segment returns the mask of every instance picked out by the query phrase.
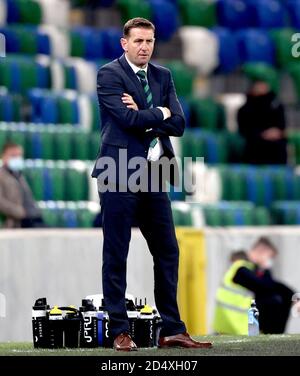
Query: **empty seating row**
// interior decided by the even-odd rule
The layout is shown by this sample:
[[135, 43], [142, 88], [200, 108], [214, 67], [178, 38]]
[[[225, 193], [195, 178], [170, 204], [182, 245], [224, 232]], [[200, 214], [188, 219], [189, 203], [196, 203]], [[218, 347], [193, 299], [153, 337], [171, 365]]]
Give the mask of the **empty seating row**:
[[0, 27], [0, 32], [5, 36], [6, 44], [6, 53], [18, 53], [35, 55], [40, 54], [50, 55], [54, 57], [66, 57], [71, 56], [78, 57], [82, 57], [86, 59], [113, 59], [120, 56], [123, 51], [120, 44], [121, 29], [115, 28], [98, 29], [85, 26], [79, 26], [66, 30], [44, 25], [37, 27], [30, 25], [23, 25], [17, 24]]
[[214, 227], [219, 226], [256, 226], [271, 225], [271, 218], [268, 210], [262, 207], [256, 207], [252, 204], [248, 202], [228, 202], [224, 201], [214, 204], [206, 205], [195, 203], [178, 202], [174, 201], [172, 203], [172, 211], [175, 225], [180, 226], [192, 226], [197, 227], [210, 226]]
[[[218, 26], [211, 29], [193, 26], [184, 26], [179, 29], [179, 34], [182, 40], [183, 48], [183, 59], [186, 64], [197, 68], [199, 72], [205, 75], [216, 72], [223, 73], [229, 73], [234, 71], [240, 66], [247, 63], [259, 62], [286, 69], [292, 63], [297, 63], [298, 57], [297, 41], [299, 40], [298, 33], [300, 29], [288, 28], [266, 30], [254, 28], [243, 29], [236, 31], [231, 31], [230, 29]], [[292, 53], [295, 48], [296, 54]], [[202, 54], [204, 48], [206, 53]]]
[[32, 190], [34, 197], [37, 201], [59, 200], [68, 201], [84, 201], [89, 200], [89, 193], [90, 167], [91, 166], [81, 161], [72, 161], [66, 162], [62, 161], [56, 162], [52, 161], [30, 160], [25, 160], [25, 165], [24, 174]]
[[64, 27], [68, 26], [69, 22], [70, 6], [69, 1], [51, 0], [0, 0], [1, 20], [2, 23], [12, 23], [35, 24], [49, 24]]
[[0, 149], [5, 143], [9, 141], [17, 143], [23, 146], [24, 150], [25, 158], [36, 159], [69, 160], [73, 159], [82, 160], [95, 160], [100, 144], [100, 136], [99, 132], [95, 133], [90, 133], [85, 130], [69, 126], [44, 125], [32, 124], [0, 123]]
[[[289, 0], [285, 1], [279, 0], [217, 0], [213, 1], [209, 0], [180, 0], [174, 1], [166, 0], [158, 2], [151, 0], [145, 0], [141, 1], [133, 0], [97, 0], [93, 2], [94, 6], [111, 6], [114, 2], [120, 7], [121, 13], [126, 20], [138, 15], [142, 17], [151, 18], [153, 13], [155, 14], [157, 8], [163, 9], [169, 16], [178, 17], [183, 25], [194, 25], [210, 27], [216, 24], [223, 25], [233, 29], [249, 27], [253, 26], [265, 28], [283, 27], [289, 23], [297, 27], [300, 25], [300, 4], [299, 0]], [[85, 6], [89, 5], [89, 0], [72, 0], [73, 6]], [[172, 4], [172, 8], [167, 7], [167, 3]]]
[[65, 201], [40, 201], [38, 203], [41, 210], [43, 219], [47, 227], [54, 228], [89, 228], [93, 227], [93, 223], [95, 218], [99, 212], [100, 208], [99, 204], [94, 202], [84, 201]]
[[51, 89], [54, 90], [73, 89], [81, 92], [95, 95], [96, 91], [96, 83], [97, 69], [106, 61], [97, 61], [97, 63], [88, 62], [80, 58], [70, 58], [66, 60], [56, 59], [51, 59], [46, 56], [39, 56], [35, 58], [22, 55], [9, 54], [5, 59], [0, 59], [0, 85], [6, 88], [13, 93], [24, 93], [33, 88]]

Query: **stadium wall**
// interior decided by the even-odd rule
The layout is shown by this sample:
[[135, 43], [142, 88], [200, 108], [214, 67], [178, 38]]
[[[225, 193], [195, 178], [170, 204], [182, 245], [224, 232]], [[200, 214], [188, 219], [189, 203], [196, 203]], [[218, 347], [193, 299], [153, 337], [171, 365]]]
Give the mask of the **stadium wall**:
[[[10, 230], [0, 231], [0, 342], [11, 341], [31, 341], [31, 306], [37, 298], [46, 296], [50, 304], [79, 306], [82, 298], [89, 294], [101, 292], [101, 259], [102, 235], [100, 230], [53, 230], [34, 231]], [[300, 291], [300, 277], [299, 273], [300, 257], [299, 247], [300, 241], [300, 228], [285, 227], [271, 228], [236, 228], [195, 230], [186, 228], [177, 229], [177, 234], [181, 250], [179, 292], [178, 296], [183, 318], [187, 321], [190, 332], [211, 332], [211, 323], [213, 314], [215, 293], [222, 276], [228, 265], [230, 251], [242, 248], [249, 248], [259, 235], [267, 235], [274, 241], [280, 251], [274, 270], [274, 274], [294, 288], [296, 292]], [[153, 291], [153, 273], [152, 260], [145, 241], [137, 230], [133, 230], [129, 255], [127, 277], [128, 275], [127, 291], [140, 298], [147, 297], [150, 304], [154, 304]], [[300, 318], [292, 318], [288, 326], [288, 333], [300, 333]]]

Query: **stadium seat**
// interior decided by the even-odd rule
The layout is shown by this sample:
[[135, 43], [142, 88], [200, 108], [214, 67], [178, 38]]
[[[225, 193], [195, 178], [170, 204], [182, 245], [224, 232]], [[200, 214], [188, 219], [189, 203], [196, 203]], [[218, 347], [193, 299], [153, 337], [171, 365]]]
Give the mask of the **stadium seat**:
[[43, 164], [39, 161], [33, 161], [27, 160], [26, 163], [24, 172], [33, 194], [34, 198], [38, 201], [44, 200], [44, 187], [43, 168]]
[[60, 200], [64, 200], [67, 195], [66, 194], [65, 179], [66, 169], [64, 165], [60, 162], [55, 164], [50, 166], [52, 167], [48, 169], [50, 177], [51, 177], [52, 185], [52, 200], [56, 201]]
[[70, 160], [72, 157], [72, 129], [69, 128], [71, 127], [67, 127], [63, 129], [60, 129], [55, 135], [54, 145], [56, 146], [54, 148], [55, 152], [55, 159], [65, 160]]
[[152, 16], [152, 20], [155, 25], [155, 36], [157, 39], [166, 41], [170, 39], [176, 31], [179, 25], [179, 16], [178, 11], [176, 5], [168, 0], [148, 0], [151, 6]]
[[42, 213], [42, 217], [47, 227], [53, 228], [62, 227], [61, 219], [60, 218], [59, 213], [54, 202], [48, 202], [41, 201], [38, 203]]
[[233, 72], [237, 68], [240, 63], [238, 48], [237, 42], [236, 35], [229, 30], [223, 27], [213, 27], [212, 32], [217, 36], [218, 42], [218, 56], [219, 64], [217, 68], [217, 73], [229, 73]]
[[254, 209], [253, 218], [253, 224], [257, 226], [267, 226], [272, 225], [272, 220], [270, 214], [270, 212], [264, 207], [257, 207]]
[[246, 189], [245, 170], [243, 167], [229, 166], [224, 166], [219, 168], [222, 180], [222, 199], [226, 201], [246, 201]]
[[286, 17], [284, 4], [279, 0], [250, 0], [251, 7], [254, 21], [254, 26], [262, 28], [281, 28], [285, 26], [285, 21]]
[[89, 159], [89, 149], [90, 133], [79, 130], [74, 130], [72, 137], [72, 159], [76, 159], [85, 160]]
[[277, 65], [278, 65], [283, 68], [286, 68], [289, 64], [293, 62], [297, 62], [297, 58], [293, 56], [291, 52], [293, 47], [292, 36], [296, 31], [294, 29], [288, 28], [284, 28], [282, 29], [270, 31], [270, 34], [274, 41], [275, 45], [276, 55], [276, 59]]
[[263, 172], [259, 169], [253, 167], [248, 169], [246, 173], [246, 184], [247, 200], [248, 200], [256, 204], [256, 205], [269, 207], [272, 204], [274, 192], [273, 191], [274, 187], [273, 187], [271, 178], [270, 173], [266, 170]]
[[225, 93], [218, 97], [219, 101], [223, 106], [225, 110], [226, 122], [225, 120], [227, 130], [233, 135], [233, 138], [237, 133], [238, 129], [237, 116], [238, 111], [245, 103], [246, 99], [246, 95], [242, 93]]
[[200, 26], [208, 28], [213, 27], [216, 23], [216, 3], [211, 1], [203, 0], [178, 0], [178, 4], [179, 6], [182, 23], [184, 25], [196, 26]]
[[209, 97], [205, 98], [200, 98], [194, 97], [190, 99], [191, 119], [191, 123], [192, 127], [198, 127], [205, 130], [216, 131], [225, 128], [225, 113], [223, 105], [217, 102], [212, 98]]
[[175, 226], [191, 226], [193, 225], [193, 221], [191, 212], [190, 207], [187, 203], [174, 201], [171, 203], [172, 207], [173, 219]]
[[21, 113], [22, 99], [20, 96], [16, 95], [4, 94], [2, 95], [0, 91], [0, 121], [13, 122], [17, 122], [21, 120]]
[[86, 168], [84, 162], [75, 161], [77, 162], [69, 162], [68, 167], [66, 174], [66, 178], [65, 182], [66, 192], [67, 197], [66, 198], [67, 201], [83, 201], [88, 199], [88, 185], [87, 181]]
[[77, 214], [78, 226], [82, 228], [88, 228], [93, 227], [93, 222], [100, 209], [99, 204], [92, 202], [78, 202], [77, 205]]
[[[186, 64], [197, 69], [200, 74], [207, 75], [213, 72], [217, 67], [219, 63], [218, 58], [218, 40], [215, 34], [211, 31], [205, 28], [197, 26], [184, 26], [179, 29], [179, 34], [182, 41], [183, 57], [185, 64]], [[207, 51], [203, 54], [203, 50]]]
[[221, 26], [227, 27], [231, 29], [241, 29], [253, 26], [254, 23], [253, 16], [250, 5], [247, 0], [219, 0], [217, 3], [217, 14], [218, 24]]
[[299, 30], [300, 28], [300, 1], [298, 0], [288, 0], [286, 1], [287, 5], [287, 8], [291, 22], [292, 27], [293, 27]]
[[275, 50], [273, 42], [268, 33], [262, 30], [256, 29], [249, 29], [238, 31], [236, 35], [238, 47], [239, 56], [241, 63], [262, 62], [271, 65], [275, 65]]
[[192, 94], [193, 90], [193, 83], [195, 76], [195, 72], [189, 68], [179, 60], [174, 60], [172, 61], [167, 61], [165, 62], [165, 66], [167, 67], [171, 70], [175, 85], [178, 97], [179, 96], [189, 96]]
[[146, 1], [144, 0], [117, 0], [117, 5], [120, 10], [120, 13], [122, 18], [122, 22], [123, 24], [128, 20], [132, 18], [138, 17], [142, 17], [148, 19], [152, 19], [152, 13], [150, 4]]

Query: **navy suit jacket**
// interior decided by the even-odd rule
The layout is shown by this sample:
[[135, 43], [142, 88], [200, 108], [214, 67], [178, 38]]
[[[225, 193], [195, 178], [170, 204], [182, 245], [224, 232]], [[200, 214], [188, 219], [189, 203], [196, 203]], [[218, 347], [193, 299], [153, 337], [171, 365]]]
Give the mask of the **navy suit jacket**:
[[[163, 150], [163, 155], [169, 158], [174, 158], [174, 153], [169, 136], [182, 136], [185, 128], [185, 118], [176, 94], [173, 80], [170, 71], [166, 68], [152, 63], [148, 63], [147, 77], [153, 99], [153, 108], [147, 108], [146, 97], [141, 83], [123, 55], [121, 57], [101, 67], [98, 72], [97, 83], [97, 91], [101, 117], [101, 145], [91, 177], [97, 177], [105, 168], [98, 163], [100, 157], [111, 157], [117, 163], [117, 175], [119, 172], [118, 168], [119, 162], [119, 149], [126, 149], [128, 162], [132, 157], [142, 157], [146, 160], [150, 142], [158, 136], [162, 144]], [[140, 110], [128, 109], [121, 99], [123, 93], [129, 93], [132, 97]], [[157, 106], [168, 107], [173, 115], [164, 121], [162, 112]], [[170, 183], [174, 185], [175, 173], [174, 169], [170, 178]], [[127, 176], [131, 175], [136, 169], [127, 169]], [[151, 127], [153, 131], [145, 131]]]

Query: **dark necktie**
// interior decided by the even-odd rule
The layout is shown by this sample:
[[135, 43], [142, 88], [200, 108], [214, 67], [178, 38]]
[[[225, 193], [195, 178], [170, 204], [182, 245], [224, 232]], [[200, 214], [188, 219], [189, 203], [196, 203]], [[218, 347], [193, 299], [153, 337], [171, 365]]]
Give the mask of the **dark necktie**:
[[139, 78], [144, 90], [148, 107], [149, 108], [153, 108], [152, 95], [148, 82], [146, 77], [146, 73], [144, 70], [140, 70], [136, 73]]
[[[144, 70], [140, 70], [136, 73], [139, 78], [144, 90], [148, 107], [149, 108], [153, 108], [152, 94], [146, 77], [147, 74], [146, 73]], [[150, 146], [152, 148], [157, 144], [158, 140], [156, 137], [155, 139], [151, 141]]]

